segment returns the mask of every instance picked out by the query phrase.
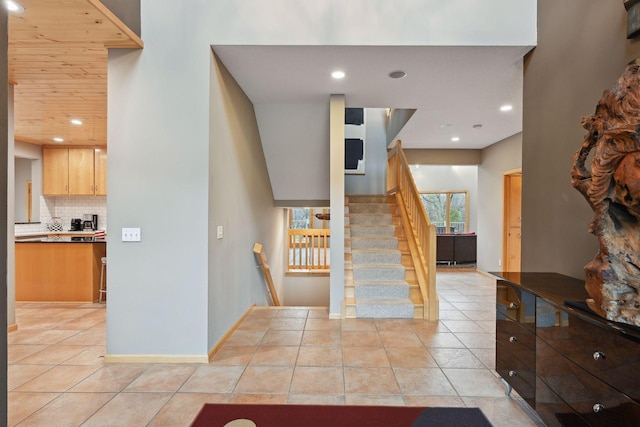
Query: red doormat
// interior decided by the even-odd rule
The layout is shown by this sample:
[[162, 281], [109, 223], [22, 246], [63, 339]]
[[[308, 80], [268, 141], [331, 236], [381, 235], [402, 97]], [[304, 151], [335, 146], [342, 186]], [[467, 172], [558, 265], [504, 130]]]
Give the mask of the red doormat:
[[434, 408], [387, 406], [340, 406], [318, 405], [250, 405], [228, 404], [205, 404], [191, 425], [193, 427], [287, 427], [291, 426], [302, 427], [345, 427], [349, 426], [388, 427], [487, 427], [492, 426], [479, 408]]

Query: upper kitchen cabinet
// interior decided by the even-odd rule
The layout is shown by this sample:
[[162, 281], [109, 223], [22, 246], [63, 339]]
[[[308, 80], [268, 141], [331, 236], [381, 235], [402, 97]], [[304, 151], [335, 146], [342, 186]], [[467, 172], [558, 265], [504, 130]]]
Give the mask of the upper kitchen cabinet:
[[106, 160], [107, 152], [106, 148], [45, 148], [43, 150], [43, 195], [106, 195]]

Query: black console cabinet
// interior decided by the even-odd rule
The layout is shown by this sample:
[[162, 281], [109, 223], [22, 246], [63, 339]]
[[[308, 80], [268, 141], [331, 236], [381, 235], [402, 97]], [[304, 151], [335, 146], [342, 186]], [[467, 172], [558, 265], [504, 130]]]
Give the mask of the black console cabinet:
[[583, 281], [554, 273], [492, 273], [498, 277], [496, 300], [496, 370], [508, 385], [507, 390], [515, 389], [549, 426], [640, 426], [640, 329], [605, 320], [589, 311], [567, 305], [565, 301], [582, 303], [587, 297]]

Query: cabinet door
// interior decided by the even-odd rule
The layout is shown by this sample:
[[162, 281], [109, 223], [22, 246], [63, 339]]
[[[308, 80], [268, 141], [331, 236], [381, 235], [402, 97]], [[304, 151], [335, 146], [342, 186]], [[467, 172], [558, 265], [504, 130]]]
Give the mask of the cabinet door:
[[96, 148], [95, 151], [95, 195], [107, 195], [107, 148]]
[[43, 148], [43, 195], [68, 195], [69, 176], [68, 172], [69, 168], [69, 150], [65, 148]]
[[69, 195], [93, 195], [95, 191], [94, 188], [94, 148], [69, 148]]

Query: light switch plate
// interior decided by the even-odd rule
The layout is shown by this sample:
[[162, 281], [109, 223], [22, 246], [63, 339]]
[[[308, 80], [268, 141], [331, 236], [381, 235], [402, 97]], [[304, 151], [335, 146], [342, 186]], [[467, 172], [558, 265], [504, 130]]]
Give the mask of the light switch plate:
[[122, 241], [125, 242], [137, 242], [141, 241], [141, 229], [139, 228], [122, 228]]
[[224, 226], [220, 225], [218, 226], [217, 227], [217, 239], [222, 239], [223, 237], [223, 227]]

